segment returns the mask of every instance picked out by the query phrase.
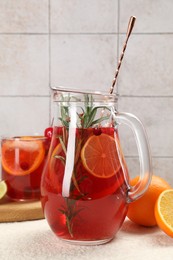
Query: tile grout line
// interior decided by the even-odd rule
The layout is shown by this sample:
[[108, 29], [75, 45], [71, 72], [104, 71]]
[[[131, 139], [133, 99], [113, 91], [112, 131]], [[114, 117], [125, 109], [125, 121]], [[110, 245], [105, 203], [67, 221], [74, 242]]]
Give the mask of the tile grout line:
[[169, 99], [173, 98], [173, 95], [165, 96], [166, 95], [162, 96], [164, 95], [118, 95], [119, 98], [163, 98], [167, 99], [171, 98]]
[[21, 98], [19, 97], [26, 98], [39, 98], [48, 97], [49, 99], [50, 95], [0, 95], [0, 98]]
[[[126, 35], [126, 32], [58, 32], [44, 33], [36, 32], [38, 33], [28, 32], [29, 33], [21, 32], [16, 32], [12, 33], [4, 32], [0, 32], [0, 36], [3, 35], [35, 35], [33, 36], [47, 35], [51, 34], [52, 35], [82, 35], [80, 36], [87, 35]], [[133, 32], [133, 35], [154, 35], [173, 35], [173, 32]]]

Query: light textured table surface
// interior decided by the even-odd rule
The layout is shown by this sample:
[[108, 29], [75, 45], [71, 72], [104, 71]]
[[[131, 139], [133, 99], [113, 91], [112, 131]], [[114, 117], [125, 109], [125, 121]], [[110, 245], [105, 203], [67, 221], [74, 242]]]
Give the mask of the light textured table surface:
[[127, 219], [126, 220], [121, 229], [113, 240], [106, 244], [98, 246], [78, 246], [67, 244], [56, 237], [50, 229], [46, 221], [47, 220], [40, 220], [11, 223], [0, 223], [0, 259], [3, 260], [30, 260], [28, 259], [41, 260], [74, 260], [117, 260], [121, 259], [150, 260], [160, 259], [173, 260], [173, 239], [169, 237], [156, 227], [152, 228], [139, 227]]

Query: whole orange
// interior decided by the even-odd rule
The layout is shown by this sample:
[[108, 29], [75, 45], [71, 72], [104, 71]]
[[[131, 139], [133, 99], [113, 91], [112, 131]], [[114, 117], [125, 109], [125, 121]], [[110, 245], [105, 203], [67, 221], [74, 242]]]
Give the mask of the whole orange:
[[[155, 204], [161, 192], [167, 189], [170, 189], [171, 187], [164, 179], [158, 176], [153, 175], [152, 178], [150, 185], [148, 189], [142, 197], [133, 202], [129, 204], [127, 215], [130, 220], [137, 224], [145, 226], [153, 226], [157, 225], [155, 217], [154, 210]], [[136, 177], [129, 182], [133, 186], [138, 182], [139, 178], [139, 176]]]

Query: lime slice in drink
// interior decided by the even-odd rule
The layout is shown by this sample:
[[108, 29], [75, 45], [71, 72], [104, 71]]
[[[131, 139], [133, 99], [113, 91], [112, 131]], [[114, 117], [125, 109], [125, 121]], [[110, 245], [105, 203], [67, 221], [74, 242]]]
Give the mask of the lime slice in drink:
[[0, 199], [3, 198], [7, 191], [7, 186], [5, 182], [6, 181], [1, 181], [0, 184]]

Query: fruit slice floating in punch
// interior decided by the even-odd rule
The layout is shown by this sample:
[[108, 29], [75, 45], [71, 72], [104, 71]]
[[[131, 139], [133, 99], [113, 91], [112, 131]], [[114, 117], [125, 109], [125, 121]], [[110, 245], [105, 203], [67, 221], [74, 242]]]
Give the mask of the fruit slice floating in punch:
[[91, 136], [84, 145], [81, 152], [81, 156], [83, 164], [85, 168], [88, 172], [96, 177], [101, 178], [109, 178], [116, 174], [119, 171], [120, 167], [120, 161], [119, 156], [117, 150], [116, 143], [114, 138], [106, 134], [102, 134], [97, 136], [95, 135]]
[[2, 144], [2, 165], [5, 171], [10, 174], [13, 175], [20, 176], [32, 173], [34, 171], [39, 167], [43, 160], [44, 159], [45, 151], [42, 140], [37, 140], [33, 137], [29, 137], [25, 136], [27, 137], [23, 137], [4, 141]]

